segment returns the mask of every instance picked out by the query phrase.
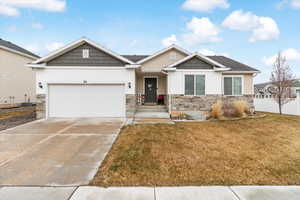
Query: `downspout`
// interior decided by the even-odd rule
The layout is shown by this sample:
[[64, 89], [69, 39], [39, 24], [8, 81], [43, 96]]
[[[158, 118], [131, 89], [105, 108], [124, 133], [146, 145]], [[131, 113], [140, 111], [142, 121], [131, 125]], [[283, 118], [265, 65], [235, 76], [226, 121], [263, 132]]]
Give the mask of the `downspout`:
[[169, 78], [169, 76], [168, 78], [169, 73], [162, 70], [161, 72], [166, 75], [167, 75], [167, 89], [168, 103], [168, 113], [171, 114], [171, 98], [169, 94], [169, 80], [168, 82]]

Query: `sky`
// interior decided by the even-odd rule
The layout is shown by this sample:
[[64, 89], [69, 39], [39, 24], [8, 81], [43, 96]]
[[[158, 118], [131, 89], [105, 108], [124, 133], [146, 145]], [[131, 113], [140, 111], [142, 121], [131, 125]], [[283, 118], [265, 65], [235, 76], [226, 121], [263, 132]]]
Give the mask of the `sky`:
[[255, 83], [269, 81], [273, 63], [278, 52], [282, 52], [295, 75], [300, 78], [300, 0], [209, 0], [114, 0], [15, 0], [0, 0], [0, 38], [10, 41], [42, 56], [84, 36], [120, 54], [133, 54], [144, 55], [152, 54], [173, 43], [179, 45], [191, 52], [199, 52], [205, 55], [224, 55], [253, 67], [262, 71], [255, 78]]

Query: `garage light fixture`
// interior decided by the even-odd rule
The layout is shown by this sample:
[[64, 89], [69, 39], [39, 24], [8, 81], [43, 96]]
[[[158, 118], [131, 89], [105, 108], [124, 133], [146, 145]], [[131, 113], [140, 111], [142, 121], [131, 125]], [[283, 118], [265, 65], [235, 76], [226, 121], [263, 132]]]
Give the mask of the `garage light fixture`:
[[39, 82], [38, 85], [39, 88], [43, 89], [43, 86], [41, 82]]

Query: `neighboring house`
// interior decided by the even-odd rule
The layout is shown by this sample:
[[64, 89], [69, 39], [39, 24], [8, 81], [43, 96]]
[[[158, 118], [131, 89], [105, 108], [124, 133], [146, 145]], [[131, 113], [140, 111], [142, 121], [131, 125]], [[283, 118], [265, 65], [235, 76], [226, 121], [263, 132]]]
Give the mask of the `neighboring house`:
[[[273, 86], [272, 82], [267, 82], [263, 83], [257, 84], [254, 85], [255, 95], [256, 98], [270, 98], [272, 97], [272, 93], [271, 95], [270, 91]], [[296, 79], [295, 78], [293, 87], [290, 88], [290, 98], [296, 98], [298, 92], [299, 94], [300, 92], [300, 79]]]
[[260, 71], [223, 56], [205, 56], [197, 53], [193, 54], [175, 45], [168, 47], [150, 56], [123, 56], [109, 50], [85, 38], [82, 38], [28, 65], [35, 70], [37, 80], [36, 84], [38, 97], [40, 104], [44, 109], [46, 117], [133, 117], [138, 105], [143, 104], [154, 104], [158, 103], [165, 104], [170, 114], [175, 111], [190, 112], [197, 112], [204, 114], [219, 100], [227, 101], [238, 100], [246, 100], [253, 108], [253, 76]]
[[16, 104], [26, 102], [35, 102], [36, 98], [35, 87], [35, 72], [28, 68], [23, 65], [30, 63], [40, 58], [36, 55], [10, 42], [0, 39], [0, 105], [7, 104]]

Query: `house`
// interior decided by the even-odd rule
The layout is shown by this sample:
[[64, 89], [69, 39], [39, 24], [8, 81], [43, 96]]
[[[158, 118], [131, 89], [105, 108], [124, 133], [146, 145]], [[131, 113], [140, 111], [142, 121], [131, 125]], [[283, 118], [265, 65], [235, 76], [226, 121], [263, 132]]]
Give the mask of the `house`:
[[36, 73], [37, 98], [43, 111], [40, 116], [53, 117], [133, 117], [140, 104], [153, 105], [159, 103], [165, 105], [169, 113], [180, 111], [188, 113], [196, 112], [205, 115], [212, 105], [219, 100], [227, 101], [238, 100], [245, 100], [253, 108], [253, 76], [260, 71], [224, 56], [205, 56], [198, 53], [190, 53], [175, 44], [151, 55], [140, 56], [134, 55], [120, 55], [86, 38], [82, 38], [44, 57], [33, 62], [27, 66], [32, 68]]
[[35, 102], [36, 98], [35, 87], [36, 83], [35, 78], [36, 78], [35, 73], [30, 69], [24, 66], [25, 64], [30, 63], [38, 59], [39, 57], [31, 52], [8, 41], [0, 39], [0, 95], [0, 106], [8, 104], [17, 104], [25, 102]]
[[[273, 86], [272, 82], [266, 82], [264, 83], [256, 84], [254, 85], [255, 97], [258, 98], [271, 98], [272, 96], [271, 92], [270, 92]], [[293, 85], [294, 86], [290, 88], [290, 97], [292, 98], [296, 98], [298, 93], [300, 93], [300, 79], [295, 79]]]

